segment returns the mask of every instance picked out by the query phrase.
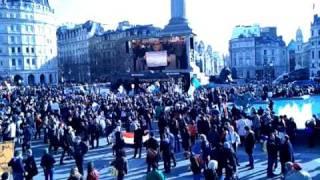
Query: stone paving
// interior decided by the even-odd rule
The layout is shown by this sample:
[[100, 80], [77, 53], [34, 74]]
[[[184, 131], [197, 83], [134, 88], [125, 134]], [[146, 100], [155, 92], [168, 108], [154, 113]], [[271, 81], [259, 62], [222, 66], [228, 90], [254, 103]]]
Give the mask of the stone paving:
[[[266, 166], [267, 168], [266, 154], [261, 150], [261, 146], [258, 144], [254, 154], [255, 162], [255, 170], [249, 170], [244, 167], [247, 163], [247, 156], [241, 147], [239, 148], [238, 157], [241, 165], [238, 170], [240, 179], [243, 180], [261, 180], [266, 179]], [[105, 138], [100, 140], [101, 147], [97, 149], [90, 149], [85, 158], [84, 170], [86, 167], [86, 162], [94, 160], [96, 168], [100, 171], [100, 179], [105, 180], [115, 179], [108, 173], [109, 164], [113, 159], [111, 147], [106, 145]], [[297, 162], [301, 163], [304, 169], [310, 172], [314, 180], [320, 179], [320, 148], [318, 145], [315, 149], [310, 149], [304, 146], [295, 147], [295, 157]], [[129, 180], [140, 179], [144, 179], [146, 174], [145, 154], [144, 153], [142, 159], [132, 159], [133, 155], [133, 149], [129, 147], [126, 150], [129, 163], [129, 174], [124, 178]], [[192, 179], [192, 173], [189, 168], [189, 160], [184, 160], [182, 153], [177, 153], [176, 155], [178, 163], [176, 167], [172, 169], [171, 174], [166, 174], [167, 179], [171, 180], [175, 179], [184, 180]], [[55, 173], [54, 180], [65, 180], [68, 178], [71, 167], [75, 165], [73, 160], [65, 161], [65, 165], [60, 166], [59, 163], [60, 153], [55, 156], [57, 163], [55, 167]], [[38, 141], [33, 142], [33, 149], [38, 167], [43, 148], [44, 149], [48, 146]], [[42, 169], [39, 167], [39, 173], [35, 180], [43, 180], [44, 178]], [[275, 173], [280, 174], [280, 162]], [[163, 164], [160, 162], [160, 169], [163, 170]], [[280, 179], [279, 176], [272, 179]], [[86, 178], [86, 171], [85, 176]]]

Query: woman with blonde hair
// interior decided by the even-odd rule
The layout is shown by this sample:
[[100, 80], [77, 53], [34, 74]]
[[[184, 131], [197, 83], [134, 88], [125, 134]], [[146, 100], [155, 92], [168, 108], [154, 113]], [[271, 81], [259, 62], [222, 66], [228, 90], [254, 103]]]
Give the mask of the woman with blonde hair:
[[77, 167], [73, 167], [70, 172], [70, 176], [69, 176], [68, 180], [82, 180], [82, 176], [79, 172], [78, 168]]

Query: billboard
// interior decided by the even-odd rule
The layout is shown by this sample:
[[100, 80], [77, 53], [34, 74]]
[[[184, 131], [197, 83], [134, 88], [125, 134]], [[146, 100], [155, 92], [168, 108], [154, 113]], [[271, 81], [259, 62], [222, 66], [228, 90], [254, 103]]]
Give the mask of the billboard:
[[151, 70], [157, 71], [158, 70], [167, 70], [188, 69], [188, 60], [186, 42], [185, 37], [162, 37], [160, 38], [154, 38], [134, 40], [131, 41], [130, 44], [131, 51], [133, 55], [133, 62], [134, 72], [139, 72]]
[[4, 173], [5, 172], [9, 172], [9, 169], [8, 164], [12, 157], [13, 159], [14, 155], [14, 143], [12, 142], [5, 142], [0, 144], [0, 174]]

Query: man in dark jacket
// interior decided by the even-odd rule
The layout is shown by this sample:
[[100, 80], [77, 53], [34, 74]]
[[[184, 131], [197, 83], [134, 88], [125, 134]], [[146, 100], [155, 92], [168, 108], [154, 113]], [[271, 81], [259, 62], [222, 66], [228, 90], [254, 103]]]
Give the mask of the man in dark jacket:
[[171, 153], [170, 142], [168, 138], [164, 138], [161, 140], [160, 147], [160, 152], [162, 152], [162, 156], [164, 163], [164, 167], [165, 173], [170, 173], [171, 169], [171, 164], [170, 159], [171, 161], [171, 155], [170, 157]]
[[285, 174], [285, 163], [288, 162], [294, 162], [294, 154], [293, 147], [290, 141], [289, 135], [287, 135], [284, 137], [284, 141], [280, 146], [280, 154], [281, 170], [282, 174]]
[[38, 171], [36, 163], [34, 158], [32, 154], [32, 150], [30, 149], [28, 150], [27, 151], [27, 157], [24, 161], [26, 174], [25, 177], [26, 180], [32, 180], [34, 176], [36, 176], [38, 173]]
[[134, 132], [134, 149], [135, 147], [134, 153], [134, 157], [135, 159], [138, 152], [139, 150], [139, 158], [141, 158], [141, 153], [143, 142], [143, 138], [144, 132], [140, 125], [139, 124], [137, 128]]
[[267, 147], [268, 161], [267, 176], [270, 178], [274, 177], [273, 169], [276, 163], [278, 156], [278, 149], [279, 149], [278, 145], [276, 141], [276, 137], [274, 133], [271, 133], [267, 141]]
[[146, 161], [148, 165], [148, 173], [151, 169], [151, 166], [153, 169], [157, 169], [158, 165], [158, 155], [159, 157], [158, 150], [159, 146], [158, 142], [154, 137], [154, 136], [153, 132], [150, 132], [150, 138], [145, 142], [145, 146], [147, 150], [147, 156]]
[[81, 175], [83, 175], [83, 163], [85, 154], [88, 152], [88, 147], [85, 143], [81, 141], [81, 137], [76, 137], [75, 143], [73, 147], [73, 155], [76, 165], [78, 168]]
[[25, 171], [23, 164], [23, 161], [21, 156], [21, 152], [19, 151], [15, 151], [14, 155], [14, 159], [13, 157], [8, 164], [8, 166], [10, 166], [12, 168], [13, 180], [23, 180], [23, 178]]
[[225, 168], [226, 174], [226, 179], [231, 179], [233, 178], [235, 173], [236, 173], [237, 168], [235, 156], [234, 152], [232, 148], [232, 145], [225, 141], [223, 149], [222, 153], [223, 152], [221, 156], [222, 156], [222, 169]]
[[113, 166], [117, 169], [118, 173], [117, 178], [117, 180], [123, 180], [125, 175], [128, 173], [128, 163], [126, 157], [125, 159], [125, 154], [124, 150], [121, 150], [116, 153], [116, 159], [110, 164]]
[[244, 144], [245, 150], [248, 155], [249, 159], [249, 164], [245, 166], [248, 167], [250, 167], [250, 169], [254, 169], [254, 165], [253, 152], [255, 144], [255, 137], [254, 132], [249, 128], [251, 127], [246, 126], [245, 129], [247, 134], [245, 138]]
[[45, 170], [44, 171], [45, 180], [53, 180], [53, 173], [54, 173], [53, 171], [55, 162], [56, 162], [54, 158], [50, 153], [49, 155], [49, 151], [47, 148], [44, 152], [44, 154], [41, 159], [41, 164], [40, 162], [41, 167]]

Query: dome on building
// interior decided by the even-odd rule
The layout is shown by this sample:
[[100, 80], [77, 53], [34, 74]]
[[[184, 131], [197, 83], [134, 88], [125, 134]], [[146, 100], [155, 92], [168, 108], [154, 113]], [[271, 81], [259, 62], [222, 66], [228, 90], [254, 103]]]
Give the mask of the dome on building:
[[43, 5], [49, 7], [50, 7], [49, 2], [49, 0], [8, 0], [6, 1], [10, 3], [19, 2], [32, 2]]

